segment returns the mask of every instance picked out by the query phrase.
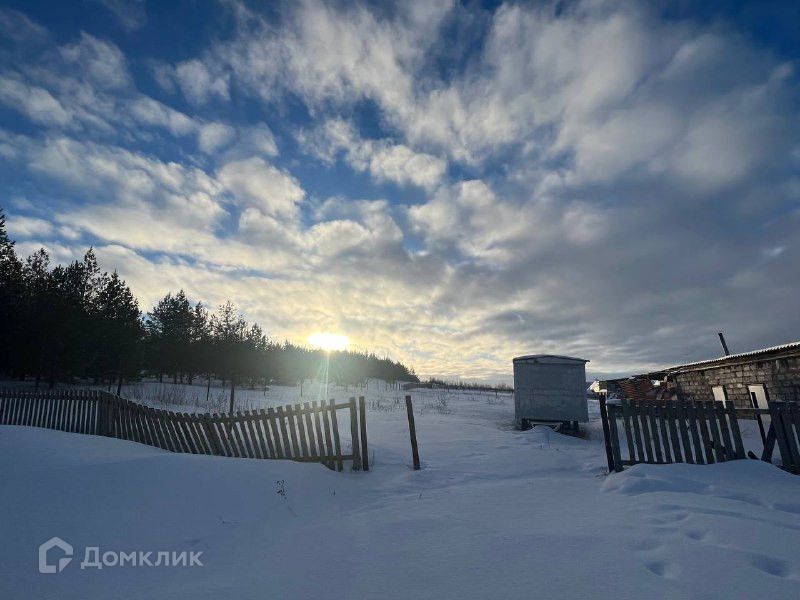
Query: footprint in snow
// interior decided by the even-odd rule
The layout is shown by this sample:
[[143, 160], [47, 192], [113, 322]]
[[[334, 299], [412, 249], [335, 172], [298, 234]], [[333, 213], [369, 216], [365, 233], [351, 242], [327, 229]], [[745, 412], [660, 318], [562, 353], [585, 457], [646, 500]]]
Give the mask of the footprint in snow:
[[788, 564], [784, 561], [776, 558], [761, 554], [750, 554], [748, 560], [753, 567], [767, 574], [778, 577], [785, 578], [789, 576], [789, 569]]
[[649, 561], [644, 564], [646, 569], [655, 575], [666, 578], [672, 578], [677, 576], [679, 571], [678, 567], [675, 564], [662, 561]]
[[692, 529], [694, 530], [689, 530], [685, 532], [685, 536], [690, 539], [697, 541], [703, 541], [708, 537], [708, 533], [704, 531], [700, 530]]

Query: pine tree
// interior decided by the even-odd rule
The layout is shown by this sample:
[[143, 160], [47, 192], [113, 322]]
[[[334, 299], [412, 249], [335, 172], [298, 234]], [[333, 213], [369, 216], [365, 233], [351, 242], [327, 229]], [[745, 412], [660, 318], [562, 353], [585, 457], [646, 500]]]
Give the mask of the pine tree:
[[14, 347], [19, 334], [19, 330], [21, 315], [20, 299], [23, 285], [22, 264], [16, 255], [14, 248], [14, 242], [7, 236], [5, 215], [0, 208], [0, 371], [4, 371], [17, 374], [20, 367], [19, 354], [19, 349]]
[[110, 379], [116, 377], [118, 381], [118, 392], [123, 378], [137, 373], [139, 365], [138, 351], [143, 335], [143, 330], [138, 303], [127, 284], [114, 272], [110, 276], [104, 274], [98, 295], [95, 301], [94, 312], [97, 317], [100, 334], [99, 345], [102, 353], [98, 367]]

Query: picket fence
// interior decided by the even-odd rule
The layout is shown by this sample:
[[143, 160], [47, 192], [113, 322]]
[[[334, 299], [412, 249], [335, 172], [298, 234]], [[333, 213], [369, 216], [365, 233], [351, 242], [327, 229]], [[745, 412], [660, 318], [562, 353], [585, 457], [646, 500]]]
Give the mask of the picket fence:
[[[263, 459], [281, 459], [320, 463], [334, 470], [343, 471], [345, 461], [352, 461], [353, 470], [369, 470], [365, 402], [363, 397], [338, 404], [333, 400], [290, 405], [258, 410], [238, 412], [234, 415], [185, 413], [156, 409], [124, 399], [104, 391], [81, 389], [39, 391], [27, 389], [0, 389], [0, 424], [32, 426], [77, 433], [107, 436], [145, 444], [174, 452]], [[349, 411], [351, 451], [343, 454], [338, 415], [339, 411]]]
[[[659, 401], [641, 401], [633, 400], [607, 401], [604, 395], [600, 397], [600, 408], [609, 472], [621, 472], [624, 467], [640, 463], [651, 464], [679, 463], [708, 464], [746, 458], [738, 419], [743, 416], [759, 421], [764, 447], [761, 460], [772, 463], [773, 450], [777, 446], [781, 455], [781, 468], [792, 473], [800, 474], [800, 404], [794, 402], [768, 401], [768, 409], [752, 408], [737, 410], [733, 403], [685, 400]], [[769, 430], [764, 434], [761, 418], [770, 416]]]

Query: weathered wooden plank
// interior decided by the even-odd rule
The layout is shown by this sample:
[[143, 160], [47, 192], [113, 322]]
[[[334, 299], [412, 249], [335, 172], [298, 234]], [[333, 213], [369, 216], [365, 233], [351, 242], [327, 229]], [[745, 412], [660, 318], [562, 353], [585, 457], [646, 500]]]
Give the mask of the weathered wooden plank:
[[246, 425], [253, 445], [254, 453], [254, 458], [262, 459], [267, 457], [264, 444], [264, 441], [258, 428], [257, 417], [257, 411], [253, 410], [254, 411], [245, 411], [246, 419]]
[[710, 434], [705, 409], [705, 403], [701, 401], [695, 401], [695, 408], [699, 427], [706, 457], [707, 464], [712, 464], [716, 463], [714, 455], [713, 444]]
[[240, 439], [237, 425], [233, 414], [228, 413], [224, 415], [225, 423], [225, 429], [230, 446], [233, 452], [233, 457], [242, 458], [246, 457], [246, 452]]
[[309, 402], [305, 402], [303, 405], [304, 413], [305, 430], [308, 438], [308, 452], [307, 456], [311, 458], [318, 457], [320, 453], [317, 450], [316, 441], [314, 433], [313, 416], [311, 406]]
[[81, 393], [76, 400], [75, 414], [74, 425], [74, 432], [81, 434], [85, 433], [84, 432], [84, 414], [86, 401], [85, 397], [83, 393]]
[[[788, 413], [790, 417], [791, 424], [790, 431], [790, 435], [792, 439], [794, 447], [800, 450], [800, 404], [793, 402], [787, 402]], [[795, 473], [800, 469], [800, 461], [795, 463], [796, 467]]]
[[704, 403], [705, 405], [705, 412], [711, 436], [716, 462], [724, 462], [726, 459], [725, 450], [722, 444], [721, 432], [719, 430], [717, 415], [713, 401], [708, 401]]
[[609, 467], [609, 471], [622, 472], [623, 468], [620, 450], [620, 444], [617, 420], [621, 412], [619, 405], [607, 405], [607, 413], [606, 417], [608, 422], [609, 437], [611, 454], [611, 464]]
[[714, 402], [714, 411], [716, 415], [718, 424], [720, 429], [721, 439], [724, 448], [725, 456], [725, 460], [734, 460], [736, 456], [728, 421], [723, 402]]
[[162, 434], [155, 410], [150, 407], [143, 407], [145, 418], [148, 424], [148, 428], [151, 434], [153, 445], [162, 449], [167, 449]]
[[663, 460], [668, 463], [673, 463], [671, 448], [670, 450], [670, 440], [667, 425], [669, 419], [669, 415], [665, 405], [662, 401], [654, 405], [655, 416], [659, 424], [660, 430], [660, 435], [664, 453]]
[[166, 411], [166, 420], [167, 426], [171, 429], [177, 452], [180, 453], [189, 453], [190, 451], [179, 423], [179, 418], [178, 414], [172, 411]]
[[259, 441], [260, 449], [263, 458], [267, 459], [271, 458], [270, 446], [268, 442], [269, 438], [268, 430], [265, 428], [264, 417], [264, 413], [263, 409], [253, 410], [253, 426]]
[[336, 411], [335, 402], [332, 398], [329, 402], [331, 423], [334, 443], [334, 448], [336, 456], [337, 471], [343, 471], [343, 460], [341, 448], [340, 437]]
[[351, 436], [353, 461], [353, 470], [361, 470], [360, 446], [358, 436], [358, 422], [356, 402], [355, 397], [351, 397], [349, 400], [350, 407], [349, 412]]
[[325, 441], [327, 457], [327, 466], [332, 469], [336, 468], [334, 451], [333, 448], [333, 439], [331, 429], [331, 421], [328, 407], [325, 406], [324, 401], [320, 401], [320, 411], [322, 415], [323, 427], [323, 432], [325, 437]]
[[38, 400], [42, 396], [34, 396], [28, 400], [26, 408], [25, 422], [26, 426], [34, 426], [34, 417]]
[[149, 432], [144, 414], [144, 407], [135, 403], [130, 402], [130, 405], [132, 412], [135, 425], [140, 439], [140, 443], [147, 445], [152, 445], [152, 439]]
[[178, 421], [188, 444], [190, 453], [195, 454], [203, 454], [201, 446], [194, 429], [194, 425], [192, 415], [186, 412], [178, 413]]
[[421, 468], [418, 447], [415, 424], [415, 420], [413, 410], [412, 399], [410, 395], [406, 395], [405, 400], [410, 436], [412, 451], [413, 470], [418, 470]]
[[323, 421], [320, 407], [316, 401], [312, 401], [312, 418], [318, 454], [318, 456], [323, 464], [327, 464], [325, 457], [330, 454], [325, 445], [325, 437], [323, 427]]
[[735, 450], [735, 459], [743, 459], [746, 457], [744, 449], [735, 406], [733, 402], [729, 402], [725, 409], [729, 417], [729, 422]]
[[155, 412], [158, 425], [165, 443], [165, 449], [166, 449], [172, 452], [179, 452], [173, 431], [168, 422], [169, 417], [166, 411], [162, 409], [156, 409]]
[[661, 447], [661, 442], [659, 434], [658, 424], [655, 413], [655, 404], [651, 402], [647, 402], [644, 406], [646, 408], [650, 432], [653, 443], [654, 455], [654, 460], [658, 463], [663, 463], [663, 455]]
[[685, 401], [677, 401], [675, 404], [676, 412], [676, 416], [678, 420], [678, 426], [683, 447], [683, 452], [685, 461], [690, 464], [694, 464], [694, 460], [689, 431], [687, 406]]
[[308, 415], [304, 413], [302, 406], [299, 403], [295, 408], [295, 414], [300, 451], [300, 457], [308, 457], [310, 456], [306, 433], [306, 429], [304, 419]]
[[300, 458], [301, 456], [296, 422], [294, 412], [294, 407], [291, 405], [286, 405], [285, 410], [286, 418], [292, 446], [293, 458]]
[[196, 414], [190, 413], [184, 413], [185, 417], [185, 423], [189, 430], [191, 439], [193, 440], [195, 448], [197, 454], [210, 454], [202, 426]]
[[645, 403], [637, 402], [633, 405], [635, 408], [635, 413], [638, 417], [640, 423], [643, 442], [646, 455], [646, 463], [654, 463], [655, 461], [652, 444], [651, 435], [649, 428], [647, 411]]
[[783, 424], [782, 413], [783, 402], [776, 402], [770, 401], [769, 405], [771, 420], [771, 429], [775, 430], [776, 440], [781, 456], [781, 461], [784, 468], [788, 469], [792, 468], [791, 454], [786, 441], [787, 435]]
[[680, 444], [680, 440], [676, 424], [677, 416], [675, 404], [672, 402], [668, 401], [664, 403], [664, 412], [666, 416], [672, 448], [672, 455], [674, 462], [683, 462]]
[[267, 410], [267, 418], [268, 416], [270, 430], [274, 444], [275, 450], [275, 458], [282, 459], [286, 457], [286, 455], [280, 435], [278, 421], [278, 415], [274, 408], [270, 407]]
[[609, 410], [607, 406], [607, 401], [605, 393], [601, 393], [599, 397], [599, 406], [601, 418], [601, 422], [604, 438], [604, 444], [606, 456], [608, 471], [609, 474], [615, 471], [615, 463], [612, 448], [612, 443], [609, 420]]
[[218, 456], [222, 454], [222, 449], [211, 419], [211, 415], [207, 413], [200, 416], [210, 447], [211, 453]]
[[701, 440], [697, 422], [697, 416], [694, 403], [693, 401], [687, 401], [684, 406], [689, 425], [694, 451], [694, 455], [696, 464], [705, 464], [703, 444]]
[[364, 471], [369, 471], [370, 464], [369, 459], [369, 455], [367, 439], [366, 412], [365, 396], [359, 396], [359, 422], [360, 430], [361, 452], [362, 467]]
[[211, 425], [218, 441], [223, 456], [231, 457], [234, 456], [227, 437], [226, 428], [224, 421], [224, 416], [217, 413], [214, 413], [211, 418]]
[[634, 435], [636, 453], [631, 457], [632, 463], [646, 462], [644, 447], [642, 440], [642, 434], [637, 411], [634, 404], [629, 400], [623, 400], [623, 406], [627, 405], [630, 417]]
[[783, 455], [783, 447], [782, 450], [782, 458], [783, 466], [792, 473], [800, 471], [800, 448], [798, 448], [797, 439], [794, 433], [792, 418], [791, 403], [782, 402], [778, 414], [780, 423], [780, 427], [776, 429], [780, 437], [784, 439], [784, 446], [787, 450], [787, 454]]
[[258, 411], [258, 423], [262, 431], [267, 448], [266, 457], [272, 459], [277, 458], [276, 453], [275, 446], [272, 439], [272, 434], [269, 425], [269, 419], [267, 413], [263, 408]]
[[253, 442], [250, 438], [249, 432], [246, 425], [247, 421], [247, 414], [237, 411], [236, 415], [237, 429], [239, 437], [242, 441], [246, 457], [251, 458], [257, 458]]
[[280, 406], [276, 408], [276, 416], [281, 434], [281, 443], [284, 453], [284, 458], [293, 458], [292, 449], [290, 439], [288, 434], [286, 421], [285, 418], [285, 413], [283, 407]]

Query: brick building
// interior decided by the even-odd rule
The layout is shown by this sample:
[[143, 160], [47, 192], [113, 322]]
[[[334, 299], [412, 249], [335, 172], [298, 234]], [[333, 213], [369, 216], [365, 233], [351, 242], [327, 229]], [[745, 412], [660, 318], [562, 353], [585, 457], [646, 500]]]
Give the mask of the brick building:
[[761, 408], [766, 408], [766, 400], [789, 400], [800, 401], [800, 341], [782, 345], [673, 367], [649, 375], [651, 379], [666, 380], [667, 387], [683, 398], [699, 400], [731, 400], [739, 407], [749, 407], [754, 399]]

